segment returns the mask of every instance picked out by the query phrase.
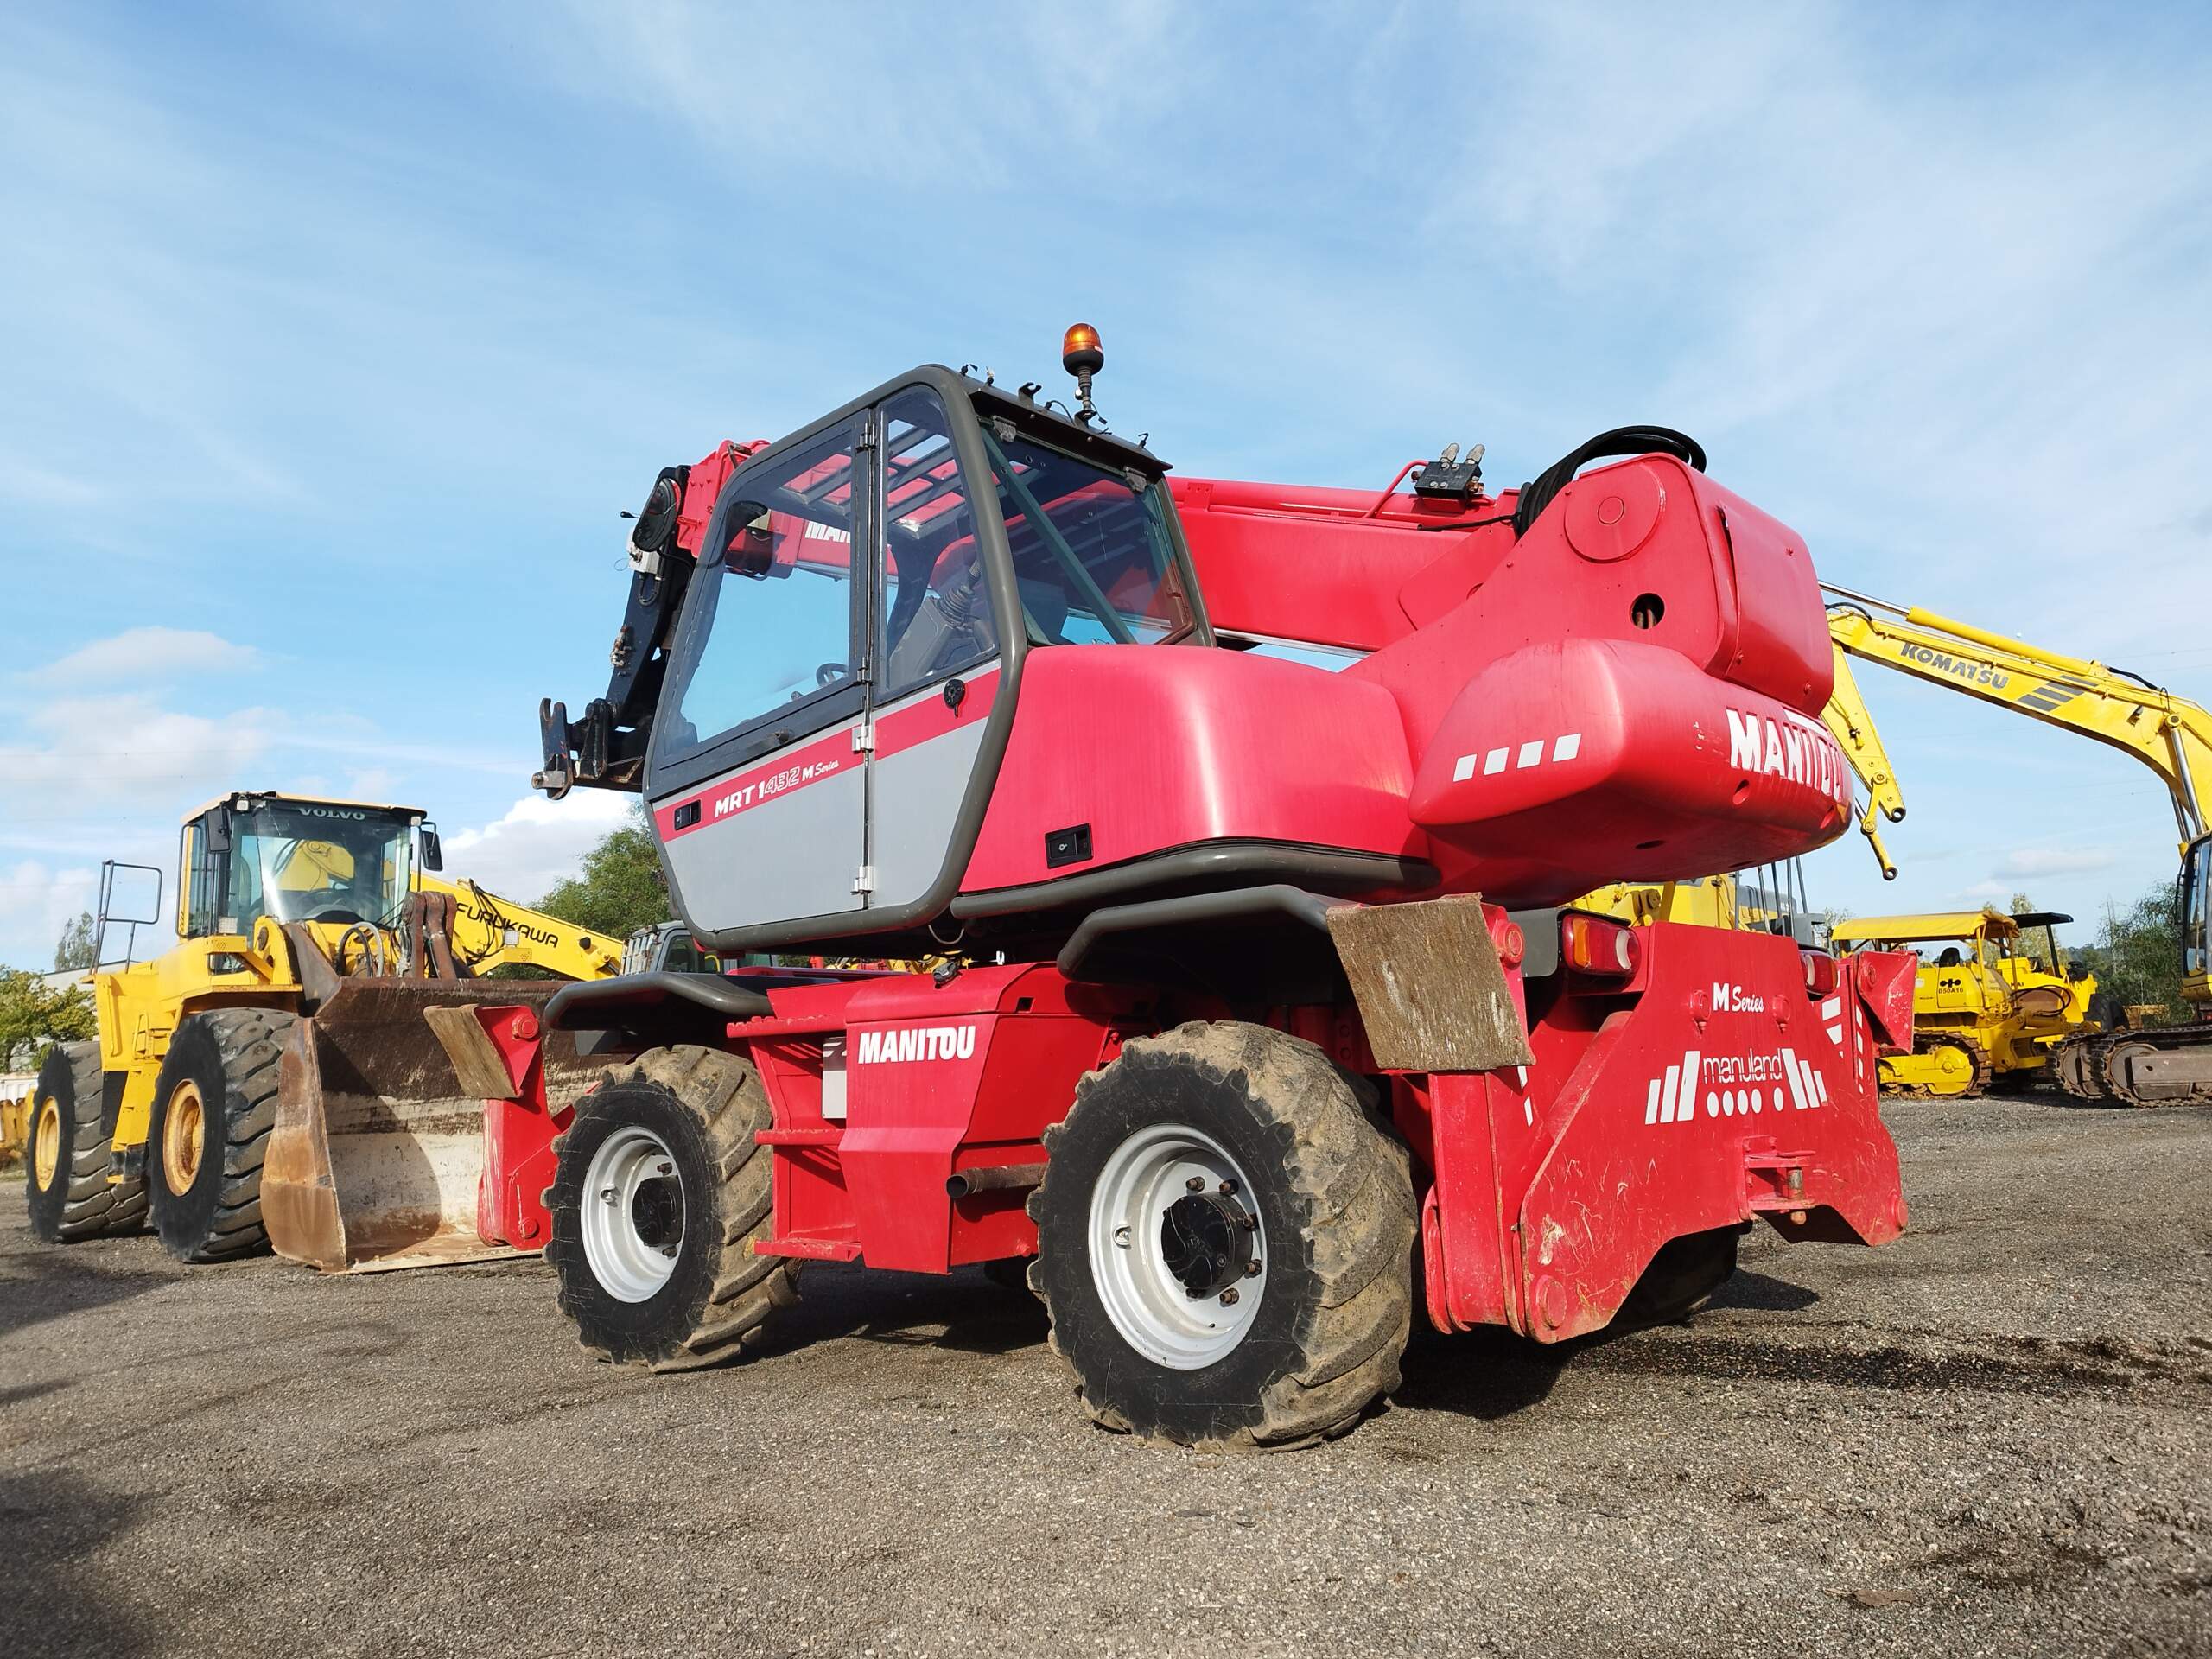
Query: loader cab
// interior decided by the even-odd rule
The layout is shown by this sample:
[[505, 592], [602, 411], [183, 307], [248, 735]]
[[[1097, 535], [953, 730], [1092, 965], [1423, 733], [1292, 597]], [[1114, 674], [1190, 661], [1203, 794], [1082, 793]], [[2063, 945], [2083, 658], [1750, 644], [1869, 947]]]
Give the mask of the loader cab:
[[732, 952], [806, 938], [889, 934], [925, 925], [942, 913], [971, 850], [1012, 721], [1022, 663], [1029, 652], [1071, 645], [1212, 645], [1160, 461], [1141, 447], [944, 368], [922, 368], [756, 454], [730, 475], [716, 502], [673, 635], [647, 757], [645, 791], [677, 906], [705, 946]]
[[2212, 835], [2196, 839], [2184, 852], [2179, 880], [2178, 912], [2181, 918], [2183, 988], [2189, 1001], [2201, 1004], [2212, 1000]]
[[180, 934], [188, 938], [251, 936], [257, 920], [391, 926], [401, 917], [416, 875], [416, 836], [423, 815], [415, 809], [240, 792], [213, 803], [188, 818], [182, 828], [180, 867], [183, 874]]

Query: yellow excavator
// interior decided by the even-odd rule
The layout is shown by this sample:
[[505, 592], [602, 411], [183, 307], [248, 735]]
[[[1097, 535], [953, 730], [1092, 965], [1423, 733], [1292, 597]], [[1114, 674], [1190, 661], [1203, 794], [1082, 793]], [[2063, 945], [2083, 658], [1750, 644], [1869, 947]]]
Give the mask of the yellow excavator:
[[[424, 1011], [485, 1002], [539, 1004], [563, 982], [618, 974], [623, 944], [436, 875], [442, 861], [437, 833], [419, 809], [263, 791], [235, 791], [204, 806], [183, 822], [175, 908], [164, 915], [160, 869], [111, 862], [103, 868], [95, 934], [98, 1039], [51, 1049], [33, 1093], [26, 1183], [32, 1230], [48, 1241], [67, 1242], [150, 1224], [167, 1250], [188, 1262], [226, 1261], [269, 1244], [283, 1255], [330, 1268], [415, 1265], [512, 1252], [487, 1247], [475, 1229], [483, 1143], [481, 1102], [461, 1092]], [[138, 931], [173, 918], [177, 943], [150, 960], [136, 961]], [[499, 969], [527, 970], [537, 978], [479, 982]], [[554, 1060], [565, 1083], [575, 1057], [566, 1049]], [[127, 902], [134, 882], [152, 895]]]
[[2197, 1015], [2188, 1023], [2140, 1030], [2122, 1029], [2112, 1016], [2080, 1020], [2072, 1033], [2045, 1046], [2053, 1074], [2068, 1092], [2081, 1097], [2145, 1104], [2212, 1096], [2212, 712], [2146, 679], [2091, 659], [2056, 652], [1917, 607], [1899, 605], [1826, 583], [1828, 613], [1832, 639], [1840, 650], [2119, 749], [2151, 768], [2166, 786], [2182, 849], [2177, 889], [2183, 994]]

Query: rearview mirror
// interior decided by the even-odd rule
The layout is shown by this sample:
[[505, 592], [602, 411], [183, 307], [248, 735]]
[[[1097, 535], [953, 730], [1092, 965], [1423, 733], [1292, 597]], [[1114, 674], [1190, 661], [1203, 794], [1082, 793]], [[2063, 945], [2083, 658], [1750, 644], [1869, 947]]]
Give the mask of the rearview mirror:
[[442, 845], [438, 831], [434, 824], [427, 822], [419, 826], [422, 861], [426, 871], [438, 872], [442, 870]]

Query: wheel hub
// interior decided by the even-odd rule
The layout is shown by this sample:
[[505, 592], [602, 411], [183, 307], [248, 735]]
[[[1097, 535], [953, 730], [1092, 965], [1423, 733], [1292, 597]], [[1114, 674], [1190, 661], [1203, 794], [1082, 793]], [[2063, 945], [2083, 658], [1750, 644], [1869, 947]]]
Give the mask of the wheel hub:
[[162, 1138], [162, 1167], [168, 1192], [180, 1195], [190, 1190], [198, 1175], [204, 1147], [205, 1116], [203, 1099], [196, 1084], [188, 1079], [180, 1084], [173, 1093], [164, 1114]]
[[1185, 1124], [1150, 1124], [1132, 1133], [1105, 1159], [1092, 1185], [1087, 1239], [1093, 1285], [1116, 1330], [1136, 1353], [1155, 1363], [1181, 1371], [1204, 1369], [1229, 1357], [1248, 1336], [1266, 1295], [1268, 1243], [1248, 1173], [1223, 1144], [1207, 1133]]
[[1192, 1299], [1217, 1295], [1230, 1286], [1240, 1283], [1257, 1264], [1256, 1254], [1251, 1247], [1257, 1220], [1231, 1197], [1218, 1191], [1185, 1194], [1170, 1205], [1161, 1218], [1160, 1249], [1166, 1269]]
[[666, 1145], [652, 1131], [634, 1123], [614, 1130], [594, 1153], [587, 1169], [579, 1217], [581, 1239], [588, 1266], [597, 1283], [615, 1300], [634, 1303], [647, 1300], [665, 1286], [676, 1268], [685, 1232], [685, 1199], [682, 1179]]
[[59, 1103], [50, 1098], [41, 1103], [34, 1137], [35, 1171], [37, 1186], [41, 1192], [53, 1186], [60, 1160], [61, 1122]]

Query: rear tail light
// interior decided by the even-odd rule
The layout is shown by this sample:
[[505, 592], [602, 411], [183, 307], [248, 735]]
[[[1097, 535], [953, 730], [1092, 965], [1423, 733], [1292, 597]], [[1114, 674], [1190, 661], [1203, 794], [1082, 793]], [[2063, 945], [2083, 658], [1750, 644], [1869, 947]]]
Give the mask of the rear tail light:
[[1582, 972], [1609, 976], [1626, 977], [1636, 972], [1640, 958], [1640, 946], [1634, 928], [1598, 917], [1569, 913], [1562, 918], [1562, 953], [1568, 965]]
[[1815, 997], [1824, 997], [1835, 991], [1840, 979], [1840, 965], [1836, 958], [1821, 952], [1806, 951], [1802, 953], [1808, 990]]

